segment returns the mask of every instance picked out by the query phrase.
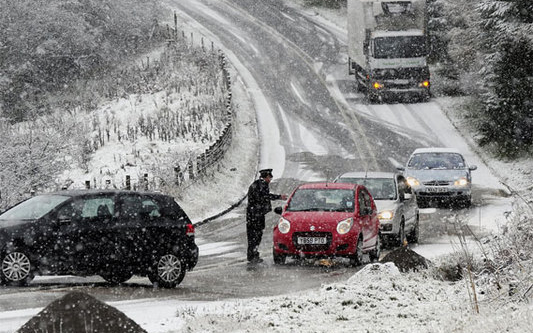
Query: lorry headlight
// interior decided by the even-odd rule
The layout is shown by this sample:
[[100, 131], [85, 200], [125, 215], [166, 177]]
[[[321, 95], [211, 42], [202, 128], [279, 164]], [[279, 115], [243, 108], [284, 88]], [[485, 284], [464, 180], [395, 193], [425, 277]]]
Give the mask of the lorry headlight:
[[420, 83], [419, 82], [419, 87], [428, 88], [429, 88], [430, 84], [429, 80], [426, 80], [424, 81]]
[[349, 218], [345, 220], [339, 222], [337, 226], [337, 232], [340, 234], [345, 234], [349, 232], [353, 224], [353, 218]]
[[455, 186], [467, 186], [469, 184], [468, 180], [464, 177], [461, 178], [456, 180], [454, 183]]
[[394, 216], [394, 212], [390, 210], [386, 210], [379, 212], [378, 217], [381, 220], [391, 220]]
[[408, 184], [412, 187], [415, 187], [420, 185], [420, 183], [416, 178], [412, 177], [407, 177], [406, 180]]
[[287, 220], [281, 217], [278, 223], [278, 230], [283, 234], [285, 234], [289, 232], [290, 228], [290, 222]]
[[378, 82], [373, 82], [372, 86], [373, 86], [374, 89], [378, 90], [383, 88], [384, 86], [384, 85]]

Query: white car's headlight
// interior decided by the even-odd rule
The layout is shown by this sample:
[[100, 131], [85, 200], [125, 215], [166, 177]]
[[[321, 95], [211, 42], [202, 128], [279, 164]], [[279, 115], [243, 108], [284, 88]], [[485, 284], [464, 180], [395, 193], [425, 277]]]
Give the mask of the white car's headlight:
[[391, 220], [394, 216], [394, 212], [390, 210], [386, 210], [379, 212], [378, 217], [381, 221], [381, 219], [386, 220]]
[[407, 177], [406, 180], [408, 184], [412, 187], [415, 187], [420, 185], [420, 183], [416, 178], [412, 177]]
[[455, 186], [467, 186], [469, 183], [469, 181], [464, 177], [461, 178], [456, 180], [454, 183]]
[[278, 223], [278, 230], [283, 234], [285, 234], [289, 232], [290, 228], [290, 222], [287, 220], [281, 217]]
[[340, 234], [345, 234], [349, 232], [353, 224], [353, 218], [349, 218], [345, 220], [339, 222], [337, 226], [337, 232]]

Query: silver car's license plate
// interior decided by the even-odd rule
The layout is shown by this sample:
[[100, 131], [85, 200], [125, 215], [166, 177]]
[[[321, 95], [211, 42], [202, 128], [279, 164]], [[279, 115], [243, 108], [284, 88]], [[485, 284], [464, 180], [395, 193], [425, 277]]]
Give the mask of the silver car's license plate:
[[298, 237], [298, 244], [305, 245], [325, 244], [327, 243], [327, 241], [325, 237]]
[[426, 187], [426, 191], [429, 192], [438, 193], [447, 192], [448, 190], [448, 188], [446, 187]]

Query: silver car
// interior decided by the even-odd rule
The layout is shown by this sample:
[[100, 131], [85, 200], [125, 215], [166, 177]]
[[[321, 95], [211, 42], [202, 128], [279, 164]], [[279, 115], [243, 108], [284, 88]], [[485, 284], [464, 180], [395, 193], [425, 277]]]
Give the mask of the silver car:
[[386, 244], [394, 246], [401, 246], [406, 241], [417, 244], [419, 236], [419, 217], [417, 204], [405, 179], [401, 174], [390, 172], [349, 172], [337, 177], [335, 182], [363, 184], [368, 189], [374, 200], [378, 210], [378, 215], [381, 227], [380, 231], [383, 240]]
[[460, 206], [469, 207], [471, 204], [471, 171], [478, 169], [475, 165], [468, 166], [463, 156], [456, 149], [448, 148], [419, 148], [414, 151], [410, 157], [405, 168], [400, 166], [398, 169], [403, 171], [404, 176], [416, 195], [418, 205], [421, 209], [427, 207], [433, 202], [443, 202]]

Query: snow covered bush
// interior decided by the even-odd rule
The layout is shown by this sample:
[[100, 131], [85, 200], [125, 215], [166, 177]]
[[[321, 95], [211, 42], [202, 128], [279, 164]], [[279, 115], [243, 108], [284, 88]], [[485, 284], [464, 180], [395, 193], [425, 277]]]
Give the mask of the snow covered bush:
[[532, 219], [533, 207], [526, 205], [521, 206], [517, 206], [508, 217], [508, 223], [502, 233], [482, 240], [481, 244], [484, 251], [483, 264], [477, 273], [478, 277], [478, 284], [491, 296], [507, 298], [519, 301], [530, 301], [533, 296], [533, 217]]
[[[0, 2], [0, 91], [0, 117], [6, 117], [14, 121], [24, 120], [37, 113], [42, 114], [48, 113], [61, 106], [68, 109], [69, 105], [56, 98], [57, 94], [69, 92], [72, 87], [89, 78], [106, 76], [107, 72], [118, 64], [145, 51], [156, 42], [157, 19], [161, 14], [161, 7], [156, 0], [105, 0], [97, 1], [75, 0], [66, 1], [58, 0], [21, 0]], [[70, 102], [77, 102], [74, 97]]]

